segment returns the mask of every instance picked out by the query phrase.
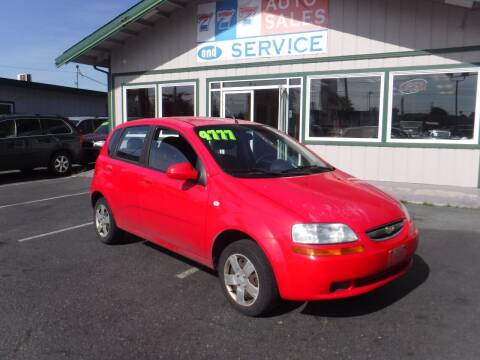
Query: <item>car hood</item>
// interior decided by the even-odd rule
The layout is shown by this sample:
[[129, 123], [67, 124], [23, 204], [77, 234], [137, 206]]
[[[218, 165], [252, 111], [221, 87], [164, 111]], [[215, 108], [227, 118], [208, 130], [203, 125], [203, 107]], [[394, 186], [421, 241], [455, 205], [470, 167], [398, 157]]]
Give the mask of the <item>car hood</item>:
[[364, 231], [405, 217], [397, 200], [371, 185], [338, 170], [328, 172], [303, 176], [261, 179], [238, 179], [242, 185], [259, 195], [267, 198], [298, 216], [300, 221], [308, 223], [312, 222], [329, 223], [345, 223], [355, 229]]

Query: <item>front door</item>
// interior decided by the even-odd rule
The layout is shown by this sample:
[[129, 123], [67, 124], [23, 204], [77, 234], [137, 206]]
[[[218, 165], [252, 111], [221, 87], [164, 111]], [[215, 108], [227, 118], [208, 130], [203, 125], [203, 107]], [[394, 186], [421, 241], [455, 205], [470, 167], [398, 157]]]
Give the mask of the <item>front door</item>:
[[203, 263], [208, 256], [209, 251], [204, 241], [205, 236], [206, 210], [208, 199], [208, 191], [207, 184], [200, 181], [186, 181], [169, 178], [166, 174], [167, 168], [176, 163], [189, 162], [202, 173], [202, 167], [199, 158], [189, 143], [181, 134], [174, 130], [165, 128], [157, 128], [151, 141], [147, 166], [140, 171], [141, 183], [139, 190], [141, 207], [142, 206], [141, 219], [146, 236], [153, 241], [161, 245], [167, 243]]

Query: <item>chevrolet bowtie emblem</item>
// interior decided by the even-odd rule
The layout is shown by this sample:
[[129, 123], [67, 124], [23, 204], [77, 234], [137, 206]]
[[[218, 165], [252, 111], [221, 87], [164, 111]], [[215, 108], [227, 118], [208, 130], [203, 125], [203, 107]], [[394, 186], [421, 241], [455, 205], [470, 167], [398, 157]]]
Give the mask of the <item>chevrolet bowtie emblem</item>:
[[386, 226], [384, 229], [384, 231], [388, 234], [392, 234], [395, 230], [395, 226]]

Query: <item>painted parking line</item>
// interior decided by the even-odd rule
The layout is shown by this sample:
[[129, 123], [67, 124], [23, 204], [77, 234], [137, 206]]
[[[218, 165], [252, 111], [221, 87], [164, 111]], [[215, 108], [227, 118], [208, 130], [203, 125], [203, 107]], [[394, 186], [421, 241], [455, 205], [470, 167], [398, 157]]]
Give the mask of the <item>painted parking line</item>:
[[12, 183], [0, 185], [0, 189], [4, 188], [13, 187], [24, 185], [33, 184], [47, 183], [52, 182], [58, 182], [72, 179], [76, 179], [78, 177], [71, 176], [69, 177], [53, 178], [49, 179], [37, 180], [31, 180], [23, 181]]
[[0, 206], [0, 209], [3, 209], [12, 207], [16, 206], [27, 205], [42, 202], [65, 198], [78, 196], [82, 195], [89, 194], [89, 191], [85, 192], [83, 192], [58, 196], [54, 197], [47, 198], [29, 201], [3, 205]]
[[195, 273], [200, 270], [197, 268], [193, 267], [189, 269], [176, 275], [176, 277], [180, 279], [184, 279], [189, 276]]
[[89, 226], [93, 225], [93, 222], [88, 222], [90, 223], [87, 223], [70, 227], [54, 231], [25, 238], [17, 240], [17, 242], [24, 242], [41, 238], [69, 231]]

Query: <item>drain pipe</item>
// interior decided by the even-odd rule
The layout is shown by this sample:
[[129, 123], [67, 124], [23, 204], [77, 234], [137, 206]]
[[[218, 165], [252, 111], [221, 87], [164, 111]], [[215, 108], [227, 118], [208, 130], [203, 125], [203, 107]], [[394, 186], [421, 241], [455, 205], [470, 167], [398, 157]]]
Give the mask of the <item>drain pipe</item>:
[[[107, 109], [109, 121], [109, 127], [110, 131], [112, 130], [114, 126], [113, 121], [113, 84], [110, 71], [107, 71], [100, 68], [96, 65], [92, 67], [97, 71], [101, 72], [107, 75], [108, 101]], [[111, 62], [109, 58], [109, 65], [108, 69], [110, 69], [110, 66]]]

